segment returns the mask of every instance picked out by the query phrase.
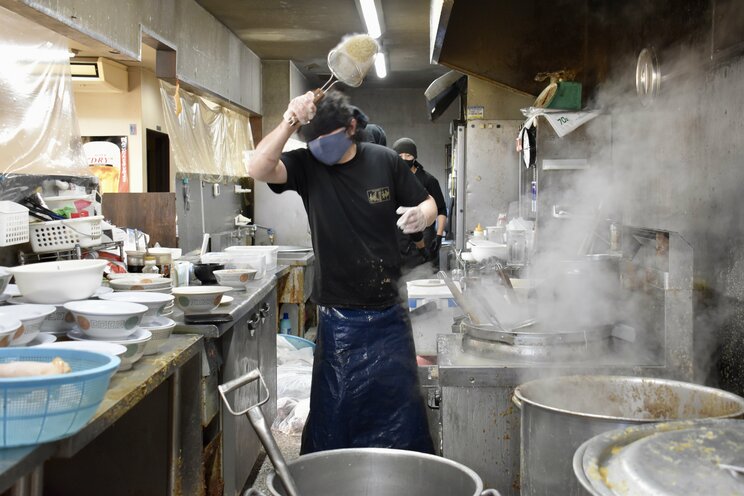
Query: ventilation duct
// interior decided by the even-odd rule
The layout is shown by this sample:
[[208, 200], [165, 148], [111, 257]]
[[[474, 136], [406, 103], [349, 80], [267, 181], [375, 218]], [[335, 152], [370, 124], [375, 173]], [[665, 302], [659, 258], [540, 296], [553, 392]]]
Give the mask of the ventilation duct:
[[70, 67], [74, 91], [83, 92], [114, 92], [119, 93], [128, 91], [128, 79], [127, 66], [105, 58], [76, 58], [70, 59]]
[[451, 104], [457, 97], [464, 93], [467, 87], [467, 76], [453, 70], [434, 80], [425, 91], [424, 95], [426, 99], [429, 119], [432, 121], [436, 120]]

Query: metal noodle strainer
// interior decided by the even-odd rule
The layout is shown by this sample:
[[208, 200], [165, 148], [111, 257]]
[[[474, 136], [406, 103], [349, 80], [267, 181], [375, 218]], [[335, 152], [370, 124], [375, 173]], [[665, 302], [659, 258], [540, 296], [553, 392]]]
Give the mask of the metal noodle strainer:
[[[337, 46], [328, 53], [327, 63], [332, 75], [322, 87], [313, 90], [314, 97], [313, 101], [316, 105], [332, 87], [339, 81], [351, 87], [359, 87], [374, 63], [375, 58], [380, 48], [378, 42], [367, 34], [346, 35]], [[293, 116], [289, 121], [289, 125], [294, 125], [298, 122]]]

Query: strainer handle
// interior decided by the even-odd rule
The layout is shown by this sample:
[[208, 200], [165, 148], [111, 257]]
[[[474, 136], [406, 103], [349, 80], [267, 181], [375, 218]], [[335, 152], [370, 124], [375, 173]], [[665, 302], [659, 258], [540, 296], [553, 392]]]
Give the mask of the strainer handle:
[[[325, 95], [325, 91], [321, 88], [316, 88], [313, 92], [314, 97], [313, 98], [313, 103], [317, 105], [323, 98]], [[291, 117], [288, 121], [289, 125], [293, 127], [298, 123], [297, 119], [295, 117]], [[327, 89], [331, 89], [329, 85]]]

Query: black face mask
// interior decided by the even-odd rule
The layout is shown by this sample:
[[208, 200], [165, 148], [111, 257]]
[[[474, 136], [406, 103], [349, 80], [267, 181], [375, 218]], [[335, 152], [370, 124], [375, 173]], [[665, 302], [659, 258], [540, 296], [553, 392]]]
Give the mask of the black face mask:
[[410, 168], [414, 166], [415, 160], [416, 159], [413, 159], [409, 160], [404, 160], [404, 161], [408, 166]]

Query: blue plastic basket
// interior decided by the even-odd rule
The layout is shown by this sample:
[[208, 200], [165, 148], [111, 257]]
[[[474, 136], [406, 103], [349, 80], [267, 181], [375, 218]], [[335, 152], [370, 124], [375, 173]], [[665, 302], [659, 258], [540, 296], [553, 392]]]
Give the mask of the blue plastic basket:
[[291, 345], [295, 347], [295, 349], [299, 349], [309, 347], [314, 349], [316, 344], [309, 340], [296, 336], [288, 334], [281, 334], [280, 336], [286, 339]]
[[120, 358], [99, 353], [70, 349], [34, 348], [0, 348], [0, 363], [15, 361], [35, 361], [50, 362], [58, 356], [70, 365], [72, 372], [65, 374], [24, 378], [0, 378], [0, 447], [13, 447], [38, 444], [67, 437], [79, 431], [91, 418], [105, 396], [111, 377], [119, 366]]

